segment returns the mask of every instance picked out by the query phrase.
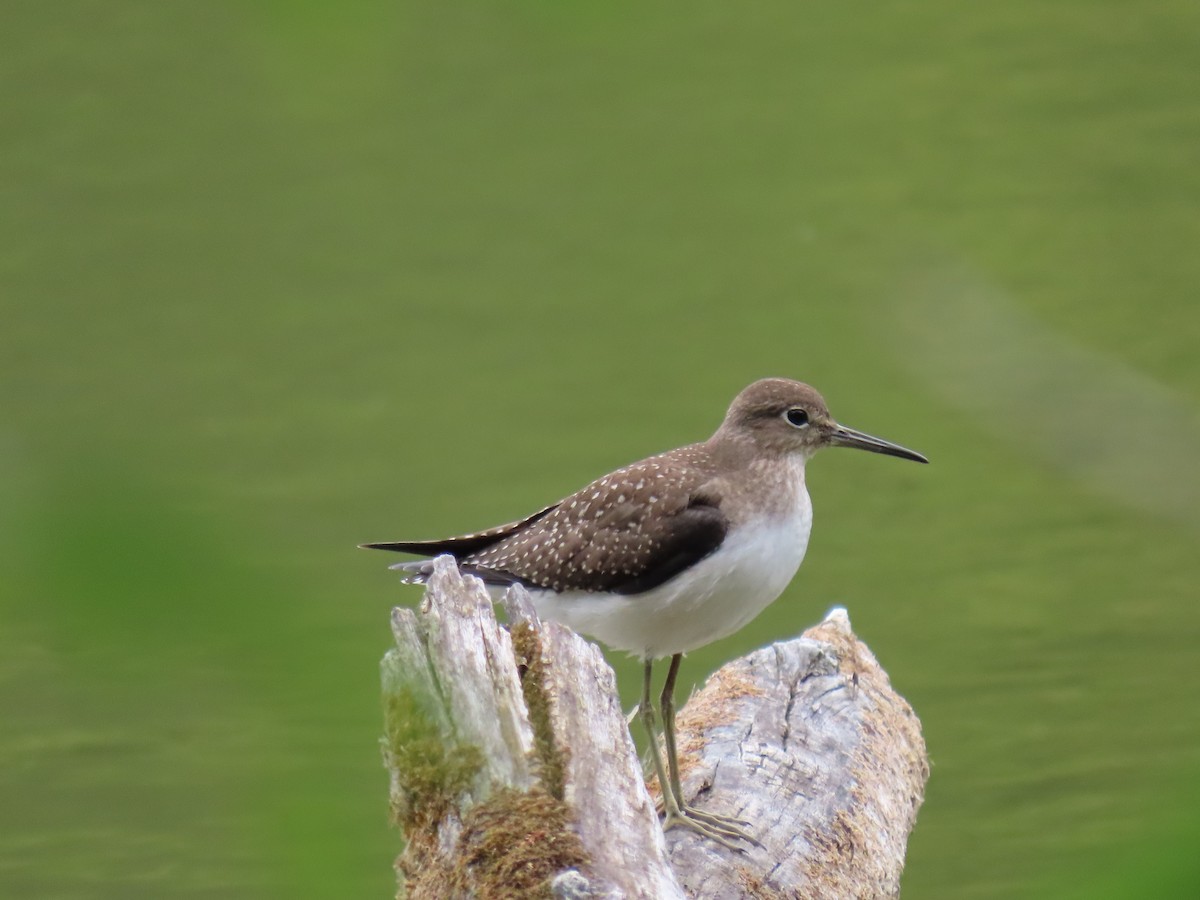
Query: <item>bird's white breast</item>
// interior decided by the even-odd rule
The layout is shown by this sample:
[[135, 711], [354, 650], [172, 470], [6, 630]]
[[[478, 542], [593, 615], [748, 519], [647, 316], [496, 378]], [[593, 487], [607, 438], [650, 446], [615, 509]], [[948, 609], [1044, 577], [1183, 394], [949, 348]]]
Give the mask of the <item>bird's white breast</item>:
[[801, 480], [794, 501], [786, 512], [745, 522], [730, 529], [719, 549], [665, 583], [649, 591], [633, 595], [539, 591], [531, 593], [535, 607], [541, 617], [560, 622], [578, 632], [594, 637], [613, 647], [649, 660], [687, 651], [727, 636], [744, 626], [782, 593], [803, 561], [813, 521], [810, 500]]

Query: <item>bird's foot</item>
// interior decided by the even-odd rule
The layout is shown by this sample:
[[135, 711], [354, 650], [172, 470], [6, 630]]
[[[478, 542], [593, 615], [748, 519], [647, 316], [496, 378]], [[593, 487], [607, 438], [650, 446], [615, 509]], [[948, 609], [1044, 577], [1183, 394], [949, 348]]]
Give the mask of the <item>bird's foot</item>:
[[746, 832], [742, 827], [752, 823], [732, 817], [705, 812], [693, 807], [685, 807], [681, 810], [673, 809], [666, 811], [663, 824], [664, 831], [676, 827], [687, 828], [728, 848], [740, 852], [745, 852], [745, 848], [733, 841], [743, 841], [762, 849], [762, 843]]

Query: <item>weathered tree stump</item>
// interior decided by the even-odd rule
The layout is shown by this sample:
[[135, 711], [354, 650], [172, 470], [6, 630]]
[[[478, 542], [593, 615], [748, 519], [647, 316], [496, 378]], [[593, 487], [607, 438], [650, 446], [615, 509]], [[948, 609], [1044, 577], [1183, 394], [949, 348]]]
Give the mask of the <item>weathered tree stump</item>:
[[762, 649], [720, 668], [680, 711], [677, 719], [685, 795], [700, 809], [739, 817], [764, 846], [734, 852], [684, 829], [663, 832], [618, 700], [614, 675], [597, 647], [556, 623], [539, 622], [523, 590], [511, 589], [505, 599], [509, 627], [498, 624], [489, 595], [477, 579], [461, 577], [449, 556], [439, 559], [419, 610], [395, 609], [392, 621], [397, 646], [383, 660], [386, 735], [384, 740], [393, 814], [408, 843], [396, 863], [401, 897], [420, 898], [767, 898], [870, 898], [898, 896], [907, 839], [923, 797], [929, 767], [918, 720], [866, 647], [853, 636], [847, 614], [839, 608], [800, 637]]

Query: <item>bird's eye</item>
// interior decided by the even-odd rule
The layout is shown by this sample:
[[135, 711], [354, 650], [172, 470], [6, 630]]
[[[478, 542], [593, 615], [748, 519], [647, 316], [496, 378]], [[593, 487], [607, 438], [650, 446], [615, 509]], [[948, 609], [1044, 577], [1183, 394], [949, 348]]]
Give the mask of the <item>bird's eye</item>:
[[805, 409], [798, 407], [788, 409], [785, 415], [788, 422], [795, 427], [806, 427], [809, 423], [809, 417], [808, 413]]

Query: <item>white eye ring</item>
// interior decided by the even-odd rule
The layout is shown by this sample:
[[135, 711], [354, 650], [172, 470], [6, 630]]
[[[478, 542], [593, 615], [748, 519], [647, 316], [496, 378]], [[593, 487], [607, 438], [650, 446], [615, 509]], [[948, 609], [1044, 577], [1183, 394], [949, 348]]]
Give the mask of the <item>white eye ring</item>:
[[794, 407], [789, 409], [785, 412], [784, 417], [788, 423], [795, 427], [800, 428], [806, 427], [809, 423], [809, 414], [803, 407]]

